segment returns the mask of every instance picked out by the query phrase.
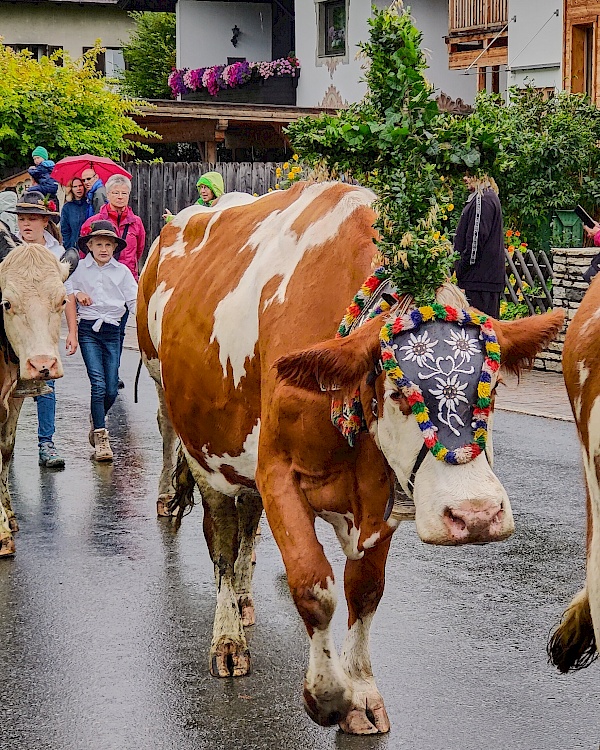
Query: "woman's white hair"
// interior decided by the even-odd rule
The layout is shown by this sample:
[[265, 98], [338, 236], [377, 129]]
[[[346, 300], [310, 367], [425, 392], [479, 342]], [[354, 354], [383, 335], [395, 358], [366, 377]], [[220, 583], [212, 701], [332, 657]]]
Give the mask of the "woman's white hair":
[[131, 180], [123, 175], [119, 174], [115, 174], [110, 177], [107, 181], [105, 187], [107, 193], [111, 191], [113, 187], [123, 185], [131, 192]]

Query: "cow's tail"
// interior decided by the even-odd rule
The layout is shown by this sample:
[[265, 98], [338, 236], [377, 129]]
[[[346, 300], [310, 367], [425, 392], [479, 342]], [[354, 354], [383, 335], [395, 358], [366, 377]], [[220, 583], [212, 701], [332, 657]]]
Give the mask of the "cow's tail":
[[561, 674], [587, 667], [596, 659], [598, 655], [591, 614], [587, 588], [583, 588], [573, 599], [571, 603], [564, 613], [560, 623], [550, 637], [547, 650], [550, 663], [557, 667]]
[[177, 531], [180, 528], [183, 517], [189, 513], [193, 508], [195, 504], [193, 495], [196, 484], [186, 458], [180, 443], [178, 453], [176, 467], [173, 473], [172, 483], [176, 493], [168, 505], [168, 511], [172, 519], [172, 524]]

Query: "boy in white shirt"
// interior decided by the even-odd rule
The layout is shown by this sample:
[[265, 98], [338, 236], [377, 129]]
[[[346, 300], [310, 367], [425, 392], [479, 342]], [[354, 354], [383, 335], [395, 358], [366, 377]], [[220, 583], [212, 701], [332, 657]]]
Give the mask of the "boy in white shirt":
[[105, 417], [118, 395], [118, 375], [120, 352], [120, 321], [127, 308], [131, 314], [136, 312], [137, 284], [129, 268], [114, 258], [126, 246], [126, 242], [118, 236], [111, 222], [100, 220], [91, 224], [91, 233], [79, 238], [78, 243], [79, 249], [87, 254], [71, 277], [72, 287], [77, 301], [79, 344], [91, 385], [91, 419], [90, 442], [95, 450], [93, 458], [98, 461], [111, 461], [113, 456], [105, 423]]

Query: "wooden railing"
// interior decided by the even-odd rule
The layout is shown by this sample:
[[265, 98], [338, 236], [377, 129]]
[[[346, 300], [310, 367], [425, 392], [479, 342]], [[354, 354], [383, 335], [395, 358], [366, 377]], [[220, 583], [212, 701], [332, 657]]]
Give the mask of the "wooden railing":
[[508, 0], [450, 0], [449, 11], [449, 33], [484, 30], [504, 25], [508, 20]]

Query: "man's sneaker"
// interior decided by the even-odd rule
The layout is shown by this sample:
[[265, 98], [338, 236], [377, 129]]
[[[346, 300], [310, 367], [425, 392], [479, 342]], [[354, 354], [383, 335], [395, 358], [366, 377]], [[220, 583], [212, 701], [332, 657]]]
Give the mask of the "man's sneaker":
[[64, 468], [65, 464], [65, 460], [57, 451], [53, 443], [51, 442], [44, 442], [39, 448], [39, 464], [48, 468]]
[[125, 388], [125, 385], [123, 381], [119, 378], [118, 383], [118, 389], [120, 390]]
[[113, 453], [110, 446], [108, 431], [104, 428], [94, 430], [94, 434], [95, 452], [93, 458], [99, 462], [113, 461]]

